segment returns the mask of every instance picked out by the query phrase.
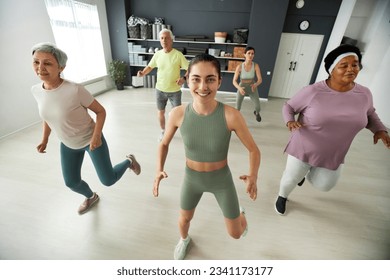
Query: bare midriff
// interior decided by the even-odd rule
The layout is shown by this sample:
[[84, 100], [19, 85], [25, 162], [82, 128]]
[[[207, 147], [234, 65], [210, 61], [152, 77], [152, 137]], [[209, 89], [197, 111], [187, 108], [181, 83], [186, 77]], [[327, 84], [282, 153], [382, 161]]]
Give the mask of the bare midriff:
[[244, 79], [240, 80], [241, 83], [250, 84], [248, 83], [253, 83], [253, 79]]
[[191, 160], [187, 158], [186, 161], [187, 167], [198, 172], [209, 172], [221, 169], [227, 165], [227, 159], [221, 161], [215, 162], [199, 162]]

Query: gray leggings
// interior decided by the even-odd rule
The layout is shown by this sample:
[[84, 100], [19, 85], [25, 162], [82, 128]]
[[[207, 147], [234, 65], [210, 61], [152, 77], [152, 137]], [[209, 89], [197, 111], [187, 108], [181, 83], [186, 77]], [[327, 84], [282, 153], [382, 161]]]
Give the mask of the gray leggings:
[[208, 172], [199, 172], [186, 167], [184, 180], [181, 191], [181, 208], [184, 210], [192, 210], [196, 208], [204, 192], [210, 192], [214, 195], [222, 211], [225, 218], [232, 219], [239, 217], [240, 213], [238, 198], [237, 194], [229, 167], [227, 165], [219, 170]]
[[279, 196], [287, 198], [297, 185], [305, 176], [312, 185], [319, 190], [324, 192], [329, 191], [336, 185], [341, 173], [342, 165], [341, 165], [335, 170], [331, 170], [326, 168], [318, 167], [314, 167], [290, 155], [288, 155], [286, 166], [280, 184]]
[[242, 103], [244, 98], [246, 96], [249, 96], [255, 106], [255, 110], [258, 114], [260, 111], [260, 104], [259, 97], [257, 89], [253, 92], [251, 88], [252, 83], [240, 83], [240, 86], [244, 88], [245, 90], [245, 96], [244, 95], [240, 94], [240, 93], [238, 90], [237, 93], [236, 106], [237, 110], [241, 110]]

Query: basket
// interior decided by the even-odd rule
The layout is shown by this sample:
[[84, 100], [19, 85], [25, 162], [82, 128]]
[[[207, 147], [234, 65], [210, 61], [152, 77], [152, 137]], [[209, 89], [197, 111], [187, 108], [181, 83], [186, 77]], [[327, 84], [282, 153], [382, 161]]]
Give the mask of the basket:
[[128, 26], [129, 39], [130, 38], [140, 39], [141, 38], [140, 33], [140, 25], [138, 24], [134, 26]]
[[248, 34], [249, 30], [247, 29], [235, 29], [233, 35], [233, 42], [236, 43], [246, 43], [248, 38]]

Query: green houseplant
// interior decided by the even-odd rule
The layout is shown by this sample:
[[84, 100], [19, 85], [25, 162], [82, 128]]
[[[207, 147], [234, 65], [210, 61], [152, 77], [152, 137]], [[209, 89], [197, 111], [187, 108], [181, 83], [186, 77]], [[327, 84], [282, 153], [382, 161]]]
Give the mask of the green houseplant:
[[123, 90], [124, 88], [124, 82], [126, 78], [127, 69], [127, 65], [124, 61], [118, 60], [114, 60], [109, 63], [109, 74], [115, 83], [118, 90]]

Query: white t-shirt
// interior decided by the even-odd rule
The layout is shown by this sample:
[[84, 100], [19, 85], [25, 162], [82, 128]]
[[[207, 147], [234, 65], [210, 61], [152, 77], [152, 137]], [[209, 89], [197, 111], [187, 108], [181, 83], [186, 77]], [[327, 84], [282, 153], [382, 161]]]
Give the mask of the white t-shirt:
[[87, 108], [94, 101], [94, 97], [81, 85], [65, 80], [58, 88], [51, 90], [45, 90], [42, 83], [33, 86], [31, 90], [38, 104], [39, 113], [41, 117], [57, 135], [61, 142], [71, 149], [79, 149], [89, 145], [94, 129], [95, 123], [89, 114]]

